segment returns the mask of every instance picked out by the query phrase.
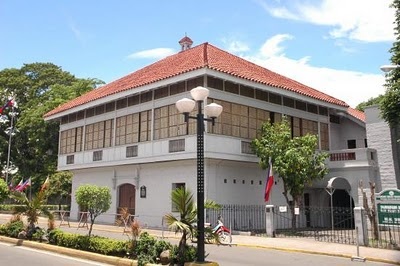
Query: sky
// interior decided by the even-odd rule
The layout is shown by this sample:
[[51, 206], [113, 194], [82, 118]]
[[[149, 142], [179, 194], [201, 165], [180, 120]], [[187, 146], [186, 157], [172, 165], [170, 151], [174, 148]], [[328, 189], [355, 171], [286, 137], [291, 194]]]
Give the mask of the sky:
[[194, 46], [207, 42], [217, 47], [342, 100], [354, 108], [360, 103], [384, 93], [385, 74], [380, 70], [380, 66], [390, 64], [391, 55], [389, 51], [395, 39], [394, 30], [395, 10], [390, 8], [391, 0], [193, 0], [148, 0], [144, 1], [66, 0], [0, 0], [0, 70], [7, 68], [21, 68], [23, 64], [39, 62], [51, 62], [80, 78], [96, 78], [108, 83], [180, 51], [179, 40], [186, 35], [193, 40]]

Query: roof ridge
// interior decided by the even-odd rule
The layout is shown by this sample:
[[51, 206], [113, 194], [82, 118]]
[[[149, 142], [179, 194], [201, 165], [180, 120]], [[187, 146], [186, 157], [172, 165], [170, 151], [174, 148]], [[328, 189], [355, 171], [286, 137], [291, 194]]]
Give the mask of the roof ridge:
[[203, 47], [203, 54], [204, 62], [204, 66], [208, 68], [209, 65], [208, 60], [208, 47], [209, 43], [207, 42], [203, 43], [204, 46]]

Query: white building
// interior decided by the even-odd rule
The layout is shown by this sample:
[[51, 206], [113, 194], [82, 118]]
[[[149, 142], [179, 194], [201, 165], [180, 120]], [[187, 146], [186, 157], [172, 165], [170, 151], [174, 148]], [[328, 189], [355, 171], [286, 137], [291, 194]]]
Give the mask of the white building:
[[[368, 146], [377, 150], [377, 155], [381, 179], [382, 190], [388, 189], [399, 188], [400, 186], [399, 159], [400, 144], [398, 140], [399, 138], [398, 134], [399, 130], [394, 128], [390, 128], [387, 122], [385, 122], [381, 116], [378, 106], [371, 106], [365, 108], [366, 122], [366, 129], [368, 142]], [[381, 190], [377, 190], [378, 193]]]
[[[206, 124], [205, 141], [205, 197], [222, 204], [264, 204], [264, 194], [266, 171], [259, 168], [258, 159], [250, 150], [250, 143], [257, 135], [257, 131], [265, 120], [279, 121], [284, 114], [290, 119], [294, 137], [310, 132], [319, 135], [319, 148], [330, 152], [329, 167], [331, 172], [325, 179], [314, 184], [305, 194], [304, 205], [329, 206], [329, 196], [324, 190], [330, 178], [336, 177], [334, 201], [335, 206], [359, 205], [358, 183], [362, 179], [366, 184], [371, 180], [379, 183], [379, 173], [376, 161], [376, 151], [366, 147], [365, 114], [352, 109], [342, 101], [224, 51], [208, 43], [204, 43], [192, 48], [192, 41], [187, 36], [179, 42], [183, 50], [101, 87], [58, 107], [45, 115], [45, 120], [60, 120], [60, 134], [58, 170], [69, 170], [73, 172], [73, 191], [81, 185], [87, 183], [110, 187], [112, 192], [112, 206], [107, 215], [100, 216], [99, 221], [112, 222], [119, 207], [129, 207], [142, 223], [151, 226], [161, 226], [163, 214], [172, 212], [170, 196], [171, 190], [182, 185], [196, 192], [196, 123], [192, 120], [187, 127], [182, 114], [178, 113], [175, 106], [177, 100], [190, 96], [189, 91], [196, 86], [205, 86], [211, 91], [206, 103], [215, 102], [223, 106], [223, 112], [214, 125]], [[282, 184], [278, 177], [271, 195], [271, 204], [286, 204], [281, 192]], [[78, 218], [79, 209], [72, 195], [71, 218]], [[349, 202], [348, 192], [352, 198]]]

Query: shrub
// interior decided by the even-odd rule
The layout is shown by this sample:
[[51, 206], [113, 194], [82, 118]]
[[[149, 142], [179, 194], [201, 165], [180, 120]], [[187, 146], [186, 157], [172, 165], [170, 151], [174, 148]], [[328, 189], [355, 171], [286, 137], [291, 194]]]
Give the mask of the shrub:
[[50, 244], [92, 252], [107, 255], [113, 256], [124, 257], [127, 253], [128, 245], [128, 241], [115, 240], [103, 237], [95, 236], [90, 237], [86, 235], [81, 235], [69, 233], [64, 232], [59, 229], [55, 229], [48, 233], [48, 240]]
[[64, 234], [64, 232], [59, 229], [56, 229], [48, 231], [47, 238], [49, 243], [54, 245], [58, 245], [59, 239], [62, 234]]
[[171, 250], [171, 258], [174, 264], [180, 265], [184, 265], [185, 262], [192, 262], [196, 260], [197, 256], [197, 251], [196, 247], [187, 245], [185, 247], [185, 251], [183, 257], [180, 257], [179, 252], [179, 248], [175, 244]]
[[134, 256], [138, 261], [138, 266], [143, 266], [147, 263], [156, 263], [157, 255], [156, 251], [154, 248], [155, 244], [157, 240], [146, 232], [143, 232], [136, 243], [136, 246], [133, 247], [134, 251]]
[[[45, 230], [42, 228], [36, 227], [34, 231], [33, 231], [31, 235], [31, 239], [37, 241], [42, 242], [44, 239], [44, 237], [46, 234]], [[28, 233], [27, 235], [27, 236], [29, 240]]]
[[24, 230], [25, 230], [25, 227], [22, 221], [20, 220], [16, 220], [18, 221], [12, 221], [2, 225], [0, 232], [5, 235], [11, 237], [17, 238], [19, 233]]

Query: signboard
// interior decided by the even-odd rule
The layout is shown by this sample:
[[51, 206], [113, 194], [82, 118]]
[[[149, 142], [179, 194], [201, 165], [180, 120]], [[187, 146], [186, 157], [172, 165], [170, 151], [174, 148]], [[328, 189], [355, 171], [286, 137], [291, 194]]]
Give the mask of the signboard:
[[377, 209], [378, 217], [378, 221], [379, 225], [395, 225], [400, 226], [400, 190], [396, 189], [387, 189], [376, 195]]

